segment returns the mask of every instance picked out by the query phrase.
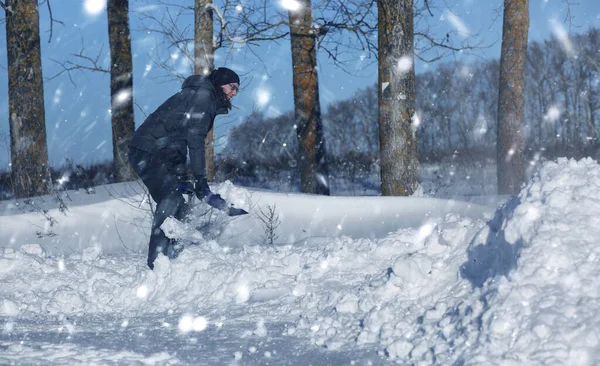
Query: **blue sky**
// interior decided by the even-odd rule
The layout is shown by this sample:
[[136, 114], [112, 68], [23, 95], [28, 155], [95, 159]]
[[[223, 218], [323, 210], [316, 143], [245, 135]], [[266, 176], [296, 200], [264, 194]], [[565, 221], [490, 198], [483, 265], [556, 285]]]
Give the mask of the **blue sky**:
[[[66, 157], [85, 164], [112, 159], [112, 151], [109, 109], [110, 105], [109, 74], [95, 72], [74, 72], [74, 86], [66, 74], [44, 84], [46, 117], [50, 162], [55, 166], [62, 164]], [[240, 52], [233, 59], [225, 61], [223, 52], [217, 52], [216, 65], [229, 67], [247, 76], [242, 80], [242, 91], [234, 101], [236, 107], [229, 116], [216, 118], [217, 151], [225, 143], [228, 129], [244, 120], [254, 109], [263, 109], [269, 116], [293, 110], [290, 42], [282, 41], [278, 44], [262, 45], [259, 52], [266, 65], [246, 52]], [[48, 43], [49, 18], [46, 6], [40, 6], [40, 22], [44, 77], [56, 74], [61, 68], [51, 60], [65, 61], [70, 54], [79, 53], [83, 47], [86, 55], [94, 57], [100, 53], [99, 63], [108, 69], [109, 59], [106, 12], [103, 7], [104, 0], [53, 0], [52, 7], [54, 17], [65, 25], [54, 24], [52, 43]], [[432, 21], [440, 33], [452, 29], [459, 30], [459, 34], [471, 34], [491, 46], [477, 53], [479, 58], [499, 58], [502, 21], [501, 0], [460, 0], [448, 3], [449, 9], [435, 12]], [[132, 43], [134, 58], [134, 99], [140, 107], [135, 109], [136, 126], [166, 98], [179, 90], [180, 83], [176, 81], [164, 82], [157, 79], [162, 73], [148, 57], [156, 43], [152, 36], [133, 30]], [[347, 98], [358, 89], [374, 84], [377, 79], [377, 70], [374, 64], [360, 72], [360, 76], [351, 76], [335, 68], [323, 54], [319, 54], [319, 78], [322, 110], [333, 101]], [[563, 27], [568, 33], [567, 6], [563, 0], [530, 0], [530, 40], [544, 40]], [[6, 33], [3, 25], [0, 30], [0, 170], [8, 168], [9, 133], [6, 58]], [[600, 27], [600, 0], [579, 0], [571, 8], [573, 25], [570, 30], [576, 33], [582, 32], [591, 27]], [[131, 28], [136, 29], [140, 23], [136, 14], [130, 14]], [[436, 66], [416, 63], [417, 73]], [[130, 10], [136, 10], [140, 6], [136, 0], [130, 0]], [[455, 53], [451, 58], [468, 59], [474, 57]]]

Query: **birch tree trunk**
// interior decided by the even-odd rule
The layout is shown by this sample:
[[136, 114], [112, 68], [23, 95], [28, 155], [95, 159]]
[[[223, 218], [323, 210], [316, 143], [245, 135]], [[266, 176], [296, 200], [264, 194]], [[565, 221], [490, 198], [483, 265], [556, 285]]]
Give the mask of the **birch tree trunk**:
[[[195, 0], [195, 8], [194, 13], [195, 17], [194, 46], [194, 74], [201, 75], [207, 75], [211, 73], [214, 68], [213, 22], [213, 12], [211, 8], [212, 0]], [[214, 127], [208, 134], [205, 141], [205, 155], [206, 177], [208, 181], [214, 181], [215, 174], [214, 151]]]
[[516, 194], [525, 180], [525, 118], [524, 114], [525, 92], [525, 75], [529, 21], [528, 0], [504, 0], [504, 7], [503, 31], [501, 53], [499, 87], [497, 150], [497, 177], [499, 194]]
[[37, 0], [6, 0], [6, 30], [8, 73], [8, 95], [11, 150], [11, 176], [13, 193], [16, 198], [29, 197], [48, 193], [50, 186], [50, 177], [48, 163], [48, 153], [46, 135], [44, 98], [42, 72], [39, 26], [39, 16]]
[[325, 154], [325, 141], [321, 116], [319, 94], [317, 68], [316, 35], [312, 27], [312, 13], [310, 0], [300, 0], [300, 10], [289, 10], [293, 76], [294, 101], [295, 111], [296, 127], [299, 149], [299, 164], [301, 180], [301, 192], [325, 195], [330, 194], [328, 167]]
[[382, 195], [389, 196], [408, 196], [415, 192], [419, 184], [418, 158], [417, 151], [418, 146], [416, 133], [415, 102], [416, 96], [414, 62], [414, 29], [413, 0], [378, 0], [378, 47], [379, 123], [380, 154], [381, 162], [381, 187]]
[[107, 4], [108, 26], [111, 63], [110, 71], [111, 77], [110, 87], [111, 95], [111, 115], [114, 169], [116, 174], [115, 178], [117, 182], [135, 180], [136, 176], [131, 168], [127, 158], [129, 143], [135, 130], [135, 125], [133, 103], [133, 74], [130, 27], [128, 18], [129, 0], [108, 0]]

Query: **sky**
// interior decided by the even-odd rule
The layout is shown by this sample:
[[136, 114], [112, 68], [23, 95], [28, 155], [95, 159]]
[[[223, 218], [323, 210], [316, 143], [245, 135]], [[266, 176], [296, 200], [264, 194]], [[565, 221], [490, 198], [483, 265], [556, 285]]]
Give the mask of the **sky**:
[[[112, 159], [109, 75], [96, 72], [73, 72], [73, 85], [66, 74], [45, 82], [44, 88], [50, 164], [57, 167], [70, 158], [77, 163], [89, 164]], [[288, 41], [262, 46], [258, 51], [265, 64], [242, 50], [232, 59], [225, 59], [223, 52], [217, 53], [216, 66], [228, 66], [243, 75], [241, 92], [234, 101], [235, 108], [230, 115], [218, 118], [215, 125], [216, 148], [219, 152], [226, 142], [227, 132], [231, 127], [242, 122], [253, 110], [260, 110], [270, 117], [293, 110], [291, 59]], [[42, 58], [44, 77], [54, 76], [61, 70], [59, 63], [66, 61], [83, 49], [86, 56], [99, 57], [99, 63], [108, 69], [109, 61], [105, 0], [62, 0], [52, 2], [53, 16], [65, 24], [54, 23], [52, 41], [48, 43], [50, 25], [46, 6], [40, 6], [40, 27], [42, 34]], [[436, 11], [432, 18], [438, 32], [445, 32], [450, 29], [458, 31], [457, 40], [470, 36], [488, 46], [474, 55], [456, 54], [447, 59], [468, 60], [499, 57], [502, 21], [499, 11], [501, 1], [486, 1], [465, 0], [448, 3], [449, 9]], [[155, 37], [139, 31], [140, 21], [136, 13], [142, 9], [139, 1], [131, 1], [130, 16], [134, 62], [134, 94], [136, 127], [168, 97], [179, 90], [181, 84], [176, 81], [166, 82], [159, 77], [163, 74], [152, 62], [149, 56], [157, 41]], [[600, 27], [600, 2], [593, 0], [581, 0], [571, 6], [572, 26], [566, 21], [568, 8], [562, 0], [530, 0], [530, 40], [542, 40], [554, 33], [582, 32], [591, 27]], [[358, 76], [349, 75], [333, 66], [322, 52], [319, 56], [319, 77], [321, 104], [323, 111], [329, 103], [350, 97], [355, 91], [375, 83], [377, 79], [376, 65], [372, 64], [357, 72]], [[9, 154], [8, 97], [5, 47], [0, 47], [0, 117], [0, 145], [0, 169], [9, 169]], [[417, 73], [428, 70], [436, 66], [416, 62]], [[0, 30], [0, 44], [5, 43], [6, 35], [4, 27]], [[368, 58], [354, 66], [368, 64]]]
[[[61, 210], [56, 196], [36, 197], [29, 205], [23, 200], [0, 201], [0, 363], [71, 365], [102, 364], [176, 365], [299, 365], [382, 365], [397, 362], [416, 364], [514, 365], [533, 364], [596, 365], [600, 362], [600, 284], [599, 207], [600, 193], [600, 165], [589, 157], [578, 161], [563, 159], [544, 163], [515, 197], [499, 197], [505, 206], [475, 204], [451, 193], [452, 199], [424, 197], [329, 197], [242, 188], [225, 181], [211, 188], [250, 214], [232, 219], [219, 212], [208, 212], [204, 202], [195, 206], [190, 221], [167, 220], [161, 227], [184, 248], [172, 261], [160, 253], [153, 272], [145, 264], [147, 237], [150, 227], [150, 211], [138, 184], [129, 182], [96, 187], [93, 195], [84, 190], [60, 192], [68, 210]], [[278, 217], [275, 243], [269, 246], [260, 214], [274, 206]], [[456, 175], [455, 193], [468, 183], [464, 175]]]

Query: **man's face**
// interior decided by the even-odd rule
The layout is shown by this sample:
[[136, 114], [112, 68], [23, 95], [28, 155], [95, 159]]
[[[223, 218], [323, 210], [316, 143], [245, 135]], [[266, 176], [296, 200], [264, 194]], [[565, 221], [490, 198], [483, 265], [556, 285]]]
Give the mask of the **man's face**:
[[232, 83], [224, 85], [221, 86], [224, 92], [228, 99], [229, 100], [230, 100], [235, 96], [236, 96], [239, 89], [239, 84], [237, 83]]

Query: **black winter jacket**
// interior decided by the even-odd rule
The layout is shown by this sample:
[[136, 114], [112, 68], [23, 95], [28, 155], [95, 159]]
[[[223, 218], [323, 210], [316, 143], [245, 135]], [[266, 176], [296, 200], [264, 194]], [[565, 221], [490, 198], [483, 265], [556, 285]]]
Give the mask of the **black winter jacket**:
[[225, 114], [229, 111], [222, 104], [215, 88], [208, 78], [200, 75], [192, 75], [183, 82], [181, 91], [169, 98], [150, 115], [145, 120], [135, 132], [129, 145], [156, 155], [175, 166], [184, 164], [189, 149], [191, 173], [195, 176], [205, 176], [205, 139], [208, 133], [212, 129], [215, 117], [219, 114]]

